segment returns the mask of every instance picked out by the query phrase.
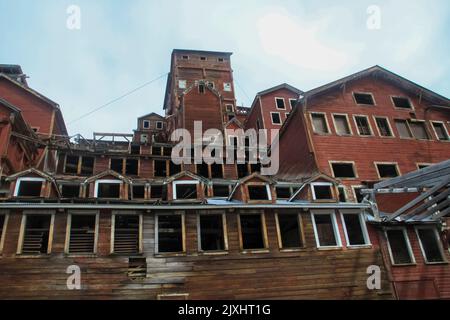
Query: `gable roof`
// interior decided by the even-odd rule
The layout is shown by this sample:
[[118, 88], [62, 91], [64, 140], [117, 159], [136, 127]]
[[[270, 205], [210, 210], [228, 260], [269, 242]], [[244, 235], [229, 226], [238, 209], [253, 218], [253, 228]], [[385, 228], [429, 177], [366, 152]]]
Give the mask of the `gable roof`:
[[151, 112], [151, 113], [144, 115], [140, 117], [137, 118], [140, 119], [149, 117], [154, 116], [155, 116], [165, 120], [166, 119], [162, 116], [154, 112]]
[[229, 201], [231, 200], [235, 192], [240, 185], [244, 184], [248, 181], [254, 178], [260, 179], [261, 180], [271, 185], [277, 183], [273, 179], [266, 176], [264, 176], [257, 172], [252, 173], [252, 174], [242, 178], [241, 179], [237, 181], [227, 199]]
[[258, 92], [257, 95], [263, 95], [282, 89], [286, 89], [295, 93], [299, 95], [303, 93], [304, 92], [286, 83], [283, 83], [281, 84], [268, 89]]
[[35, 174], [43, 178], [48, 181], [55, 182], [54, 177], [38, 169], [34, 168], [29, 168], [29, 169], [19, 172], [7, 177], [6, 179], [7, 181], [11, 181], [16, 180], [21, 177], [30, 175], [31, 174]]
[[204, 182], [208, 182], [206, 181], [208, 180], [203, 177], [193, 173], [189, 171], [182, 171], [178, 173], [167, 178], [165, 182], [165, 183], [169, 183], [174, 181], [184, 176], [188, 176], [195, 180], [201, 181]]
[[83, 183], [89, 183], [100, 179], [106, 176], [110, 175], [129, 184], [130, 184], [132, 183], [131, 179], [120, 174], [113, 170], [108, 169], [96, 175], [90, 177], [86, 179]]
[[227, 122], [224, 126], [224, 128], [227, 128], [230, 124], [234, 123], [240, 128], [244, 128], [242, 123], [236, 118], [238, 117], [233, 117], [232, 119]]

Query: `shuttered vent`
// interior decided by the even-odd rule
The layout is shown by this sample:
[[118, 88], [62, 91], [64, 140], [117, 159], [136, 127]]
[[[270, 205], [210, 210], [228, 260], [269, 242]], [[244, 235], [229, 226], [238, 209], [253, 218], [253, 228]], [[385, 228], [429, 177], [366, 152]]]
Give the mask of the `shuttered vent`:
[[135, 254], [139, 252], [139, 216], [133, 215], [115, 215], [114, 238], [114, 253], [121, 254]]
[[131, 279], [135, 279], [146, 278], [147, 268], [146, 258], [129, 258], [128, 275]]
[[72, 215], [70, 237], [69, 253], [94, 253], [95, 235], [95, 229], [96, 215]]
[[48, 250], [49, 234], [51, 218], [51, 215], [26, 215], [26, 223], [22, 247], [22, 254], [28, 254], [32, 255], [37, 254], [46, 254]]

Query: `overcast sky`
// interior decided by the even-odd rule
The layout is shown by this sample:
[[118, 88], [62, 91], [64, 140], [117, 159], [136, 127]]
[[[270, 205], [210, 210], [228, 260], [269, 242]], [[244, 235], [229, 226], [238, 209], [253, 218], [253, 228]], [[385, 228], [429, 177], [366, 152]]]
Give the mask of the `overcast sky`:
[[[131, 132], [136, 126], [136, 117], [151, 112], [163, 113], [162, 106], [165, 87], [165, 77], [96, 113], [76, 122], [71, 121], [99, 106], [169, 71], [171, 49], [180, 48], [233, 52], [232, 61], [238, 103], [249, 106], [257, 91], [285, 82], [305, 91], [376, 64], [380, 65], [445, 96], [450, 98], [450, 2], [446, 0], [402, 1], [398, 0], [384, 1], [270, 1], [266, 0], [212, 1], [181, 0], [171, 1], [74, 0], [70, 1], [40, 0], [0, 0], [0, 63], [20, 64], [27, 75], [30, 86], [60, 104], [70, 134], [80, 133], [87, 137], [92, 137], [92, 132]], [[78, 5], [81, 13], [81, 28], [72, 30], [67, 27], [69, 5]], [[375, 4], [380, 12], [379, 29], [376, 9], [367, 9]]]

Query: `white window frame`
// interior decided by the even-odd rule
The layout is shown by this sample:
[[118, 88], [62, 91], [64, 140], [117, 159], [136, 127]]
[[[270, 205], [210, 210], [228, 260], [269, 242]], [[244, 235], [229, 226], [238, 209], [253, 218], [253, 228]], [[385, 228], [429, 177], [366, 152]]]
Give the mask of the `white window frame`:
[[[317, 200], [321, 201], [322, 200], [327, 201], [334, 200], [333, 184], [329, 182], [312, 182], [314, 183], [310, 183], [312, 195], [313, 200]], [[316, 199], [316, 195], [314, 187], [316, 186], [329, 186], [330, 188], [331, 198], [329, 199]]]
[[[413, 265], [417, 263], [416, 262], [413, 250], [412, 249], [408, 235], [406, 227], [386, 227], [384, 231], [385, 238], [387, 243], [389, 253], [392, 266]], [[387, 233], [388, 230], [402, 230], [404, 236], [406, 240], [407, 248], [411, 261], [410, 263], [398, 264], [395, 263], [394, 260], [391, 247]]]
[[181, 216], [182, 241], [182, 251], [178, 252], [159, 252], [159, 234], [158, 230], [159, 218], [160, 215], [166, 215], [168, 214], [161, 213], [157, 213], [155, 216], [155, 254], [160, 255], [185, 255], [186, 253], [186, 237], [185, 216], [185, 212], [180, 212], [178, 213], [173, 213], [173, 215], [177, 215]]
[[[348, 248], [353, 248], [369, 247], [372, 245], [371, 242], [363, 212], [354, 210], [342, 209], [343, 210], [339, 210], [342, 224], [346, 242]], [[346, 223], [344, 217], [344, 215], [348, 215], [349, 214], [359, 215], [358, 216], [360, 223], [365, 243], [361, 245], [351, 245], [348, 236], [347, 228]]]
[[[358, 136], [363, 137], [373, 137], [374, 135], [374, 134], [371, 123], [370, 122], [369, 116], [360, 114], [355, 114], [353, 115], [352, 115]], [[370, 135], [361, 135], [361, 133], [360, 133], [356, 118], [358, 117], [362, 117], [366, 118], [369, 130], [370, 131]]]
[[425, 169], [423, 168], [418, 167], [420, 166], [428, 166], [426, 167], [433, 165], [433, 163], [428, 163], [418, 162], [420, 163], [416, 163], [417, 170]]
[[[143, 128], [146, 129], [150, 129], [150, 120], [143, 120]], [[147, 127], [146, 125], [147, 123]]]
[[[331, 132], [329, 124], [328, 119], [325, 112], [310, 112], [309, 115], [310, 116], [311, 126], [313, 130], [313, 133], [319, 135], [331, 135]], [[323, 133], [317, 132], [314, 126], [313, 116], [315, 115], [319, 115], [323, 116], [325, 121], [327, 132]]]
[[381, 162], [373, 161], [379, 179], [392, 179], [392, 177], [381, 177], [379, 170], [378, 165], [394, 165], [397, 173], [397, 177], [402, 175], [397, 162]]
[[[16, 180], [16, 182], [14, 192], [14, 197], [17, 197], [20, 187], [20, 183], [23, 181], [39, 181], [43, 184], [41, 186], [41, 191], [42, 193], [42, 186], [45, 182], [47, 180], [43, 178], [33, 177], [21, 177]], [[40, 194], [39, 197], [41, 196], [41, 192]]]
[[187, 80], [183, 80], [182, 79], [178, 80], [178, 88], [181, 89], [186, 89], [187, 85]]
[[[405, 96], [391, 95], [389, 96], [391, 101], [391, 102], [394, 109], [399, 110], [407, 111], [412, 112], [410, 111], [415, 111], [415, 107], [412, 101], [409, 97]], [[395, 105], [393, 98], [403, 98], [409, 100], [409, 102], [411, 106], [411, 108], [400, 108]]]
[[[210, 213], [197, 213], [197, 227], [198, 247], [198, 251], [204, 254], [224, 253], [228, 252], [229, 249], [228, 244], [227, 227], [226, 214], [223, 212], [215, 212], [217, 213], [212, 212]], [[222, 250], [203, 250], [201, 244], [201, 230], [200, 217], [203, 216], [208, 216], [211, 215], [220, 215], [222, 220], [223, 235], [224, 245], [224, 249]]]
[[224, 82], [223, 85], [223, 90], [226, 92], [232, 92], [232, 84], [229, 82]]
[[[280, 112], [270, 112], [271, 123], [274, 125], [279, 125], [281, 126], [283, 122], [281, 118], [281, 116]], [[280, 123], [275, 123], [274, 124], [272, 115], [274, 114], [278, 114], [280, 121]]]
[[354, 189], [359, 188], [367, 188], [367, 186], [365, 185], [351, 185], [353, 195], [354, 199], [354, 203], [358, 203], [357, 199], [356, 190]]
[[116, 215], [134, 215], [139, 217], [139, 225], [138, 254], [142, 254], [143, 252], [143, 215], [144, 214], [133, 211], [116, 211], [116, 210], [112, 212], [111, 223], [111, 231], [110, 252], [111, 254], [115, 254], [114, 250], [115, 230], [115, 221]]
[[[156, 121], [155, 124], [155, 128], [159, 130], [162, 130], [164, 127], [164, 122], [162, 121]], [[160, 123], [160, 128], [159, 126]]]
[[[277, 110], [287, 110], [286, 105], [285, 98], [281, 97], [276, 97], [274, 98], [275, 102], [275, 106]], [[278, 105], [277, 101], [279, 100], [282, 100], [283, 102], [284, 108], [279, 108]]]
[[[266, 191], [268, 196], [268, 200], [260, 200], [250, 199], [250, 195], [248, 198], [249, 201], [272, 201], [272, 197], [270, 187], [268, 184], [264, 184], [265, 188], [266, 186]], [[259, 184], [251, 184], [251, 183], [246, 185], [247, 189], [247, 192], [249, 196], [249, 192], [248, 187], [255, 186], [263, 186]]]
[[[435, 136], [437, 140], [437, 141], [444, 142], [450, 142], [450, 136], [444, 121], [439, 121], [431, 120], [431, 126], [433, 130]], [[444, 134], [445, 132], [447, 140], [440, 140], [436, 130], [434, 124], [438, 124], [442, 125], [444, 129]]]
[[348, 196], [347, 189], [345, 185], [341, 184], [342, 185], [338, 185], [336, 189], [337, 189], [337, 198], [340, 203], [339, 196], [339, 188], [342, 188], [344, 193], [345, 200], [347, 200], [344, 202], [348, 202]]
[[19, 238], [16, 253], [18, 255], [22, 255], [23, 248], [23, 244], [25, 235], [27, 216], [32, 215], [50, 215], [49, 237], [47, 245], [47, 252], [34, 255], [36, 254], [30, 255], [34, 257], [37, 256], [42, 256], [51, 254], [54, 234], [55, 211], [35, 211], [27, 210], [22, 213], [20, 229], [19, 234]]
[[[199, 181], [197, 180], [177, 180], [172, 182], [173, 190], [173, 199], [176, 200], [177, 200], [177, 194], [176, 189], [177, 185], [191, 185], [193, 184], [198, 185], [199, 183]], [[197, 196], [198, 198], [198, 193]]]
[[[343, 247], [342, 246], [342, 242], [340, 237], [339, 230], [336, 217], [336, 214], [334, 210], [311, 210], [310, 212], [313, 225], [315, 239], [316, 241], [316, 245], [318, 249], [339, 248]], [[321, 247], [315, 220], [315, 215], [331, 215], [331, 220], [334, 234], [336, 242], [336, 245], [332, 246], [322, 246]]]
[[290, 113], [291, 112], [286, 112], [285, 115], [286, 120], [287, 119]]
[[[360, 106], [373, 107], [377, 105], [375, 98], [372, 92], [354, 91], [352, 91], [352, 96], [354, 103], [358, 106]], [[373, 104], [361, 104], [357, 103], [356, 99], [355, 94], [361, 94], [370, 95], [372, 98]]]
[[[414, 228], [419, 244], [422, 254], [424, 260], [426, 264], [439, 264], [448, 263], [448, 261], [441, 240], [437, 231], [436, 226], [429, 226], [423, 225], [419, 226], [417, 224]], [[425, 251], [421, 240], [419, 234], [419, 229], [429, 229], [433, 230], [433, 233], [435, 237], [435, 242], [436, 240], [440, 252], [442, 257], [442, 261], [433, 262], [429, 262], [427, 259]]]
[[4, 221], [2, 229], [0, 231], [0, 256], [3, 252], [4, 244], [5, 242], [7, 229], [9, 218], [9, 212], [5, 211], [0, 211], [0, 215], [3, 215], [4, 217]]
[[[226, 112], [234, 112], [234, 105], [232, 104], [225, 104], [225, 108]], [[231, 107], [230, 109], [229, 111], [229, 107]]]
[[[292, 111], [294, 107], [293, 107], [291, 103], [291, 101], [293, 101], [297, 102], [298, 99], [293, 98], [289, 98], [289, 106]], [[294, 106], [297, 104], [295, 102]]]
[[[95, 181], [94, 194], [94, 198], [98, 198], [98, 188], [99, 184], [122, 184], [123, 182], [122, 180], [112, 179], [100, 179]], [[121, 196], [121, 187], [120, 185], [119, 194], [119, 199]]]
[[[98, 250], [99, 225], [99, 211], [79, 210], [73, 210], [68, 212], [67, 216], [66, 233], [65, 245], [64, 249], [64, 253], [71, 256], [85, 256], [96, 255]], [[69, 253], [70, 245], [71, 228], [72, 220], [72, 215], [95, 215], [95, 227], [94, 244], [93, 253]]]
[[[332, 113], [332, 117], [333, 123], [335, 129], [336, 135], [341, 136], [351, 136], [353, 135], [353, 131], [349, 120], [348, 114], [342, 113]], [[350, 132], [348, 133], [342, 134], [338, 133], [337, 127], [336, 125], [335, 116], [343, 116], [346, 118], [347, 124], [348, 127]]]
[[[377, 132], [379, 136], [379, 137], [384, 138], [394, 138], [396, 137], [390, 122], [389, 117], [383, 116], [375, 116], [374, 114], [373, 118]], [[387, 122], [391, 135], [389, 136], [385, 136], [381, 135], [380, 129], [379, 129], [377, 121], [376, 120], [379, 119], [385, 119]]]

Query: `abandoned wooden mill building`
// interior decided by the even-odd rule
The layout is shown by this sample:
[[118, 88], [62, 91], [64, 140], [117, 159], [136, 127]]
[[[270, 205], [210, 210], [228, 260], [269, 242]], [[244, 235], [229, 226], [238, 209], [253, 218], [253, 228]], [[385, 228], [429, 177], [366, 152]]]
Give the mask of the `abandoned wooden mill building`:
[[[0, 167], [0, 299], [393, 299], [450, 299], [449, 232], [450, 196], [450, 100], [379, 66], [375, 66], [309, 91], [304, 91], [284, 83], [259, 92], [250, 107], [237, 106], [230, 53], [192, 50], [173, 50], [163, 106], [164, 116], [152, 112], [137, 118], [137, 126], [133, 133], [94, 132], [92, 139], [68, 134], [60, 106], [30, 87], [20, 65], [0, 65], [1, 158]], [[168, 139], [173, 131], [182, 127], [193, 134], [194, 121], [202, 121], [202, 130], [221, 129], [226, 144], [237, 139], [226, 134], [226, 129], [280, 129], [279, 142], [271, 145], [271, 152], [279, 151], [280, 168], [277, 174], [270, 176], [261, 175], [261, 163], [175, 163], [170, 159], [175, 142]], [[67, 267], [76, 265], [81, 271], [81, 288], [72, 290], [67, 287]], [[380, 269], [380, 288], [367, 286], [370, 265]], [[253, 147], [241, 140], [247, 151]]]

